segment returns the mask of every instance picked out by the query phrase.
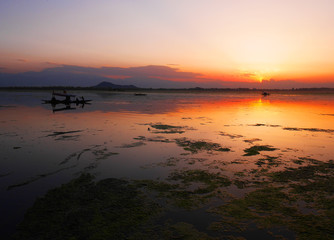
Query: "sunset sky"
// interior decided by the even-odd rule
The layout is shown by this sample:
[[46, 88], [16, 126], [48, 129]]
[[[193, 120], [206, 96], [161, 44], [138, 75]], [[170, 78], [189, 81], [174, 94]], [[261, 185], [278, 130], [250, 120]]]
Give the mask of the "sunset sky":
[[[310, 82], [334, 82], [334, 0], [163, 0], [30, 0], [1, 0], [0, 5], [0, 72], [13, 73], [29, 71], [40, 71], [44, 69], [67, 65], [96, 68], [109, 67], [131, 68], [153, 65], [166, 66], [181, 72], [195, 73], [203, 79], [258, 82], [271, 79], [277, 80], [290, 80]], [[121, 78], [126, 76], [110, 76]]]

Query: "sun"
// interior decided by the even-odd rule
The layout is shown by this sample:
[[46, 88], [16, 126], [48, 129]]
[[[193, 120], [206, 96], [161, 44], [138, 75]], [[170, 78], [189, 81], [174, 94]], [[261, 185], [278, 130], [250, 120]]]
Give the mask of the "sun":
[[261, 83], [266, 80], [269, 80], [276, 77], [279, 72], [278, 68], [267, 68], [259, 70], [260, 69], [251, 69], [247, 68], [249, 69], [244, 69], [240, 71], [240, 76], [245, 80], [257, 82]]
[[257, 77], [257, 81], [261, 83], [262, 83], [262, 82], [264, 79], [265, 78], [261, 75], [260, 75], [258, 76]]

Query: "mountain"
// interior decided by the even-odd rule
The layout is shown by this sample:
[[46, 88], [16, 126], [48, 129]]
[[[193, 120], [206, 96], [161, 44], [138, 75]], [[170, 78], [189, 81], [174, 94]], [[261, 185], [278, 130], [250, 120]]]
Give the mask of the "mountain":
[[103, 88], [120, 89], [135, 89], [139, 88], [133, 85], [120, 85], [111, 83], [111, 82], [104, 81], [95, 86], [92, 87], [97, 88]]

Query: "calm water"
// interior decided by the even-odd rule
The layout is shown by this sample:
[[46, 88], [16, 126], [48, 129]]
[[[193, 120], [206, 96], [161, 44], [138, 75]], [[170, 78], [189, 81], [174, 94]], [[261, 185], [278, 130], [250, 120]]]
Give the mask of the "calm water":
[[[79, 96], [84, 95], [86, 99], [93, 99], [92, 104], [83, 106], [71, 105], [72, 109], [63, 110], [64, 106], [57, 105], [55, 112], [51, 105], [41, 104], [41, 99], [50, 99], [50, 93], [41, 91], [26, 92], [1, 92], [0, 99], [0, 204], [2, 234], [7, 237], [15, 230], [15, 226], [22, 220], [25, 212], [33, 204], [37, 197], [41, 197], [50, 189], [58, 187], [83, 173], [92, 173], [98, 180], [112, 177], [130, 180], [157, 179], [161, 180], [168, 179], [173, 172], [183, 170], [198, 169], [221, 174], [230, 179], [232, 183], [222, 189], [232, 198], [239, 199], [258, 187], [252, 183], [243, 187], [238, 186], [237, 181], [249, 183], [257, 177], [266, 178], [268, 173], [283, 171], [291, 168], [295, 169], [314, 164], [314, 161], [327, 162], [334, 158], [334, 94], [273, 94], [263, 98], [257, 93], [149, 93], [145, 96], [136, 96], [132, 93], [88, 92], [72, 92]], [[309, 206], [303, 196], [297, 196], [296, 205], [308, 205], [297, 209], [303, 213], [309, 208], [311, 213], [321, 211], [316, 205]], [[284, 228], [282, 235], [293, 239], [296, 233], [293, 226], [281, 224]], [[218, 144], [227, 151], [220, 151], [215, 148], [188, 145], [196, 142]], [[247, 155], [247, 150], [253, 146], [266, 146], [270, 150]], [[201, 232], [204, 228], [200, 220], [191, 223]], [[327, 198], [332, 199], [333, 192], [325, 192]], [[187, 221], [175, 213], [170, 215]], [[264, 175], [252, 174], [261, 170]], [[331, 214], [325, 216], [332, 221]], [[207, 206], [215, 205], [212, 200]]]

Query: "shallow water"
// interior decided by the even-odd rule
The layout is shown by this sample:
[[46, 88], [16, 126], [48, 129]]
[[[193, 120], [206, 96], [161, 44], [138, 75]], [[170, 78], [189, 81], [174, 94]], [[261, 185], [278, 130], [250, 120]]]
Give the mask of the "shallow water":
[[[313, 164], [317, 161], [326, 163], [333, 159], [334, 149], [334, 94], [293, 94], [275, 93], [263, 98], [256, 92], [196, 93], [158, 93], [150, 92], [145, 96], [136, 96], [132, 93], [98, 92], [72, 92], [79, 96], [84, 95], [86, 99], [93, 99], [92, 104], [83, 106], [73, 104], [70, 109], [61, 109], [66, 106], [57, 105], [55, 109], [51, 105], [41, 104], [41, 99], [48, 99], [51, 93], [44, 91], [18, 91], [16, 92], [1, 92], [0, 101], [0, 199], [2, 235], [7, 237], [15, 231], [15, 226], [22, 221], [25, 211], [33, 204], [37, 197], [41, 197], [49, 190], [80, 176], [81, 173], [90, 173], [99, 180], [111, 177], [132, 180], [186, 181], [184, 173], [193, 170], [202, 170], [208, 173], [218, 173], [232, 181], [228, 186], [219, 186], [230, 198], [239, 199], [261, 187], [253, 185], [255, 180], [267, 179], [270, 172], [283, 172], [290, 167], [296, 169]], [[191, 211], [186, 208], [165, 214], [176, 221], [189, 222], [192, 217], [197, 218], [201, 208]], [[294, 238], [297, 228], [289, 224], [279, 223], [284, 229], [282, 235], [288, 238]], [[212, 211], [219, 216], [224, 214], [212, 208], [221, 205], [212, 199], [204, 206], [205, 212]], [[187, 182], [189, 189], [193, 190], [203, 183], [195, 177]], [[207, 220], [201, 227], [201, 221], [197, 220], [189, 223], [201, 231], [208, 225]], [[267, 236], [265, 233], [247, 229], [248, 236]], [[326, 192], [328, 198], [332, 200], [333, 192]], [[298, 204], [306, 199], [297, 196]], [[271, 180], [267, 182], [270, 186], [277, 183]], [[234, 230], [230, 232], [234, 236], [240, 236]], [[202, 219], [213, 219], [217, 218], [207, 216]], [[299, 211], [308, 211], [305, 206]], [[222, 234], [209, 232], [216, 236]], [[316, 213], [319, 208], [313, 206]], [[239, 233], [245, 238], [245, 233]]]

